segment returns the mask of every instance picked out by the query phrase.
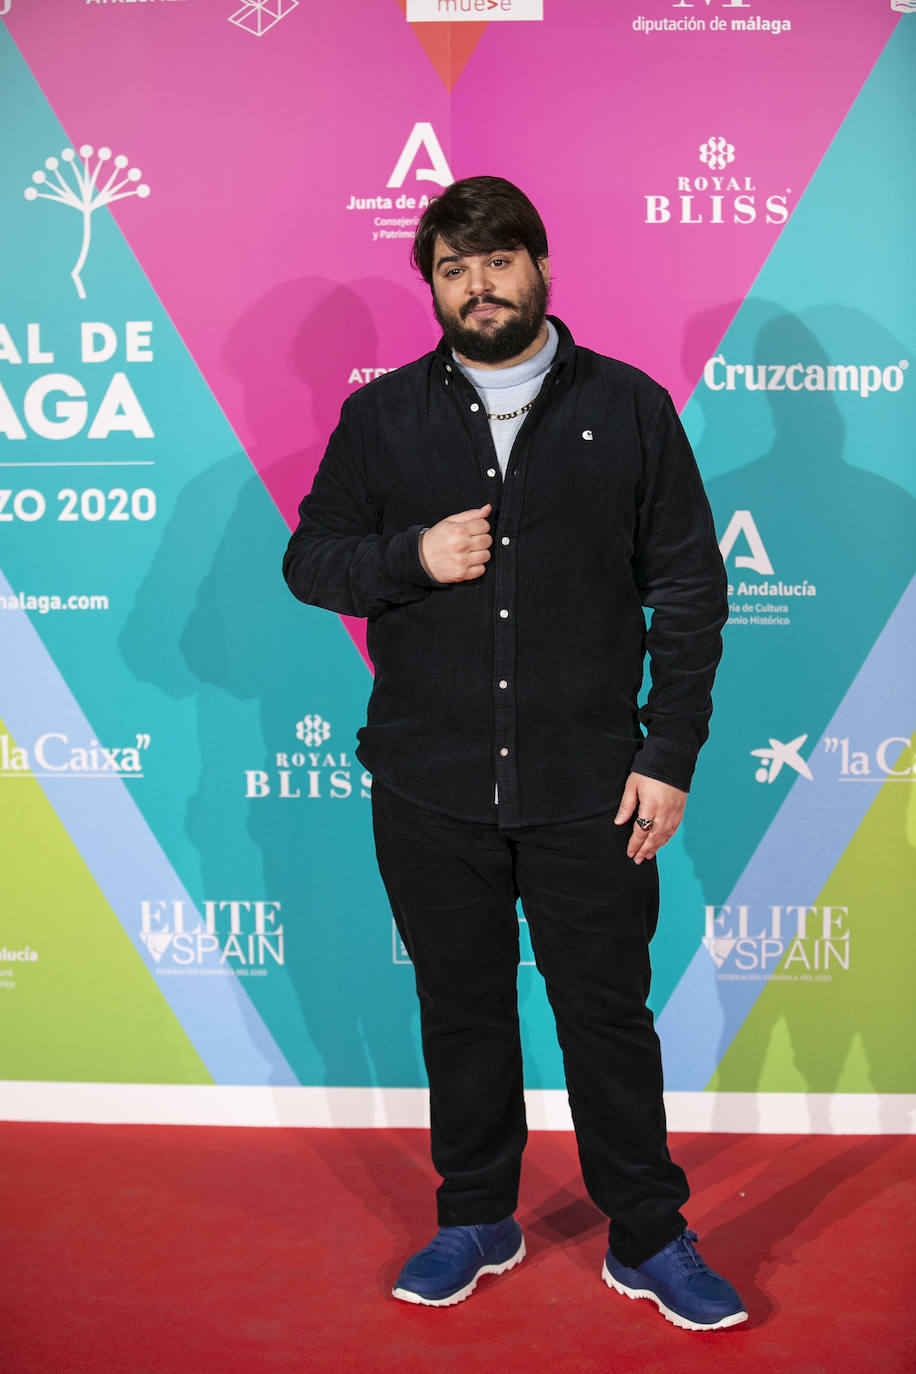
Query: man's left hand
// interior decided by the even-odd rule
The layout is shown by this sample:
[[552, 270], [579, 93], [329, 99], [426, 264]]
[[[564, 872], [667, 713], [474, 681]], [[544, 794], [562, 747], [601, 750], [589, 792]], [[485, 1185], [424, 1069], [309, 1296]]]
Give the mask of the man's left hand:
[[[672, 785], [632, 772], [629, 776], [615, 821], [616, 825], [624, 825], [632, 816], [634, 820], [633, 830], [627, 848], [627, 854], [637, 865], [654, 857], [658, 849], [674, 835], [682, 819], [688, 794]], [[649, 829], [641, 828], [636, 821], [636, 817], [654, 822]]]

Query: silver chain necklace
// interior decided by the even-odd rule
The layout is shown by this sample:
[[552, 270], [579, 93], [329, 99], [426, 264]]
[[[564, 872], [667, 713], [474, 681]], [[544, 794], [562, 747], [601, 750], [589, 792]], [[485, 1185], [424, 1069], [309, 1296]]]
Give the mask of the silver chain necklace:
[[510, 420], [526, 413], [533, 405], [537, 397], [535, 397], [527, 403], [514, 411], [506, 413], [486, 413], [487, 419], [494, 419], [500, 421]]

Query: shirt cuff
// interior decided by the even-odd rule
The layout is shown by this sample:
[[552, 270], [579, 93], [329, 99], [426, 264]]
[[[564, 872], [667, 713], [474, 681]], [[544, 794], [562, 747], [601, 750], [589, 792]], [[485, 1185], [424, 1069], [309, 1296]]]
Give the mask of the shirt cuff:
[[672, 746], [667, 741], [649, 736], [645, 740], [642, 747], [636, 754], [632, 764], [632, 770], [643, 775], [673, 786], [685, 792], [689, 792], [697, 760], [696, 754], [686, 754]]

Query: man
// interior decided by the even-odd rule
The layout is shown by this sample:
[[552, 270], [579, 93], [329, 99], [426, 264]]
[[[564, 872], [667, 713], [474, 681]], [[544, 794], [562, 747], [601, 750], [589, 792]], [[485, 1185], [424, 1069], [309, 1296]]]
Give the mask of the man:
[[[724, 576], [706, 497], [669, 395], [638, 370], [576, 346], [564, 323], [546, 315], [550, 264], [545, 227], [527, 196], [500, 177], [477, 177], [454, 183], [428, 206], [418, 227], [412, 257], [428, 284], [443, 337], [436, 351], [370, 384], [347, 400], [285, 556], [284, 575], [297, 598], [334, 611], [368, 617], [368, 646], [377, 672], [357, 755], [373, 776], [373, 817], [379, 866], [402, 938], [415, 967], [430, 1092], [432, 1157], [439, 1173], [438, 1234], [402, 1268], [393, 1295], [410, 1302], [446, 1307], [469, 1296], [481, 1274], [500, 1274], [522, 1261], [524, 1243], [515, 1212], [526, 1132], [516, 990], [519, 896], [556, 1020], [584, 1179], [592, 1199], [611, 1218], [603, 1278], [617, 1292], [651, 1298], [675, 1325], [702, 1330], [734, 1325], [747, 1317], [736, 1290], [701, 1261], [680, 1210], [688, 1196], [686, 1178], [667, 1153], [659, 1045], [646, 1004], [650, 979], [648, 948], [659, 914], [655, 854], [679, 826], [699, 747], [705, 741], [726, 606]], [[648, 650], [653, 684], [640, 716], [636, 703]]]

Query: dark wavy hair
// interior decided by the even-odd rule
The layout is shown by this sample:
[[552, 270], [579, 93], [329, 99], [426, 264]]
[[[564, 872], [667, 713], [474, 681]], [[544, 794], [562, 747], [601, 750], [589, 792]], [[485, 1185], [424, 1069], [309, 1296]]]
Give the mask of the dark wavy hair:
[[426, 208], [418, 225], [411, 254], [411, 261], [427, 282], [431, 284], [434, 267], [434, 247], [437, 234], [454, 252], [465, 255], [489, 252], [497, 248], [525, 248], [535, 262], [549, 253], [545, 227], [535, 207], [520, 189], [505, 179], [491, 176], [477, 176], [454, 182]]

